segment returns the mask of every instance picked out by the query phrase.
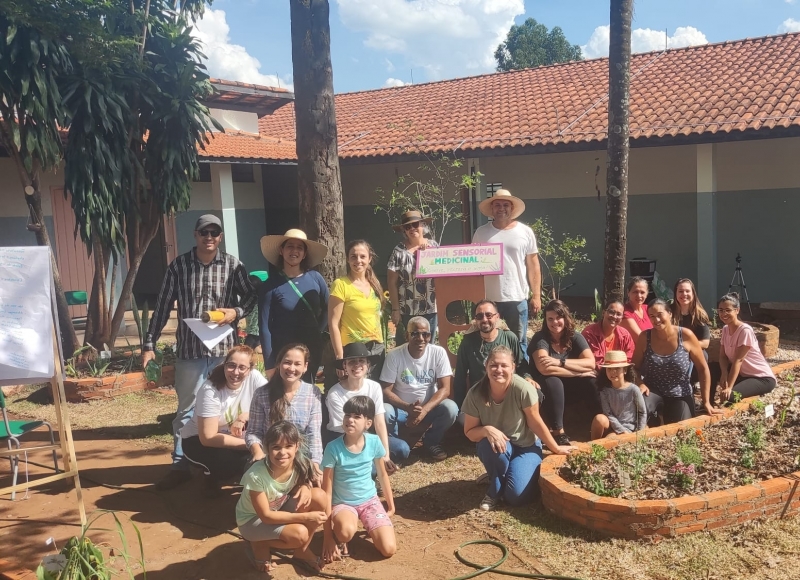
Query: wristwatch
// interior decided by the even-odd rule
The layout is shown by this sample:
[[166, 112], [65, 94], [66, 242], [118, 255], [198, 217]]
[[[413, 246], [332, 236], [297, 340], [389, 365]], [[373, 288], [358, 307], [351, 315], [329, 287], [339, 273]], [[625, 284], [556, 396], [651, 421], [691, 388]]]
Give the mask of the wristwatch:
[[566, 358], [561, 358], [560, 361], [560, 367], [563, 368], [565, 367]]

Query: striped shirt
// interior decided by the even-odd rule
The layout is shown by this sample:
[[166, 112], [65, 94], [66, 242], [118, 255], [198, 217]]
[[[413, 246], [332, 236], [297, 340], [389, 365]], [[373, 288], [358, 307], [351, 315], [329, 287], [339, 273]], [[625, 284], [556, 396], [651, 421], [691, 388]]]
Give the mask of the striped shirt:
[[177, 300], [178, 306], [177, 355], [179, 359], [195, 359], [207, 356], [214, 357], [224, 356], [230, 348], [234, 346], [236, 333], [231, 333], [211, 350], [207, 349], [199, 338], [181, 321], [185, 318], [199, 318], [204, 311], [222, 308], [235, 308], [239, 319], [251, 311], [257, 300], [257, 294], [249, 279], [242, 263], [235, 257], [218, 250], [215, 258], [206, 266], [197, 257], [195, 247], [189, 252], [178, 256], [168, 267], [148, 329], [143, 350], [152, 350], [169, 318], [173, 303]]
[[[303, 436], [307, 454], [311, 457], [313, 462], [318, 464], [322, 461], [323, 451], [321, 435], [322, 415], [322, 394], [317, 387], [308, 383], [302, 382], [300, 387], [295, 393], [291, 401], [287, 405], [284, 419], [294, 424]], [[257, 443], [263, 447], [263, 439], [271, 424], [269, 418], [270, 411], [269, 384], [257, 389], [251, 403], [245, 440], [248, 448]]]

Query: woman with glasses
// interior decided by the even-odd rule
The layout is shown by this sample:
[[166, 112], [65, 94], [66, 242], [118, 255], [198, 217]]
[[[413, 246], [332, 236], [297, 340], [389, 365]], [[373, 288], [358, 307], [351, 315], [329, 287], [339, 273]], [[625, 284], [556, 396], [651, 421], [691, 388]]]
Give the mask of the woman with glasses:
[[630, 363], [635, 347], [634, 341], [629, 332], [620, 325], [624, 315], [624, 307], [621, 301], [613, 299], [606, 304], [602, 315], [602, 319], [587, 326], [582, 333], [595, 359], [597, 370], [605, 363], [605, 354], [610, 351], [621, 351], [625, 352]]
[[408, 341], [405, 328], [412, 317], [421, 316], [427, 319], [430, 325], [430, 331], [435, 338], [437, 326], [437, 317], [434, 282], [433, 278], [415, 279], [416, 251], [439, 247], [436, 242], [425, 237], [429, 232], [429, 225], [432, 220], [416, 210], [409, 210], [402, 215], [400, 223], [391, 227], [397, 232], [402, 232], [403, 241], [395, 247], [388, 260], [387, 283], [392, 309], [391, 318], [396, 330], [395, 343], [398, 346]]
[[258, 370], [253, 370], [253, 350], [247, 346], [236, 346], [228, 351], [223, 363], [215, 367], [198, 391], [193, 416], [180, 432], [184, 454], [190, 462], [204, 468], [203, 491], [204, 497], [215, 497], [221, 494], [221, 482], [242, 475], [249, 456], [244, 438], [252, 399], [257, 389], [268, 383]]
[[588, 409], [593, 418], [600, 410], [600, 402], [595, 383], [595, 359], [585, 338], [575, 330], [575, 325], [567, 305], [559, 300], [552, 300], [544, 308], [545, 323], [540, 331], [535, 334], [531, 340], [528, 351], [533, 379], [538, 382], [544, 394], [543, 414], [557, 444], [563, 446], [570, 445], [570, 440], [564, 430], [563, 420], [566, 400], [569, 399]]
[[245, 440], [253, 461], [259, 461], [265, 457], [267, 451], [263, 446], [264, 439], [270, 426], [281, 421], [289, 421], [298, 428], [307, 446], [304, 450], [311, 459], [314, 470], [313, 480], [316, 486], [321, 485], [322, 475], [319, 465], [322, 459], [323, 451], [321, 428], [322, 424], [322, 395], [320, 389], [313, 385], [303, 381], [310, 358], [310, 351], [304, 344], [287, 344], [276, 356], [277, 371], [266, 386], [255, 392], [250, 408], [250, 421]]
[[758, 342], [752, 327], [739, 319], [740, 304], [738, 293], [732, 292], [720, 297], [717, 310], [719, 318], [726, 325], [722, 328], [719, 358], [722, 375], [720, 381], [720, 400], [722, 404], [734, 400], [734, 393], [738, 393], [743, 398], [763, 395], [773, 390], [776, 385], [776, 378], [769, 364], [761, 352]]

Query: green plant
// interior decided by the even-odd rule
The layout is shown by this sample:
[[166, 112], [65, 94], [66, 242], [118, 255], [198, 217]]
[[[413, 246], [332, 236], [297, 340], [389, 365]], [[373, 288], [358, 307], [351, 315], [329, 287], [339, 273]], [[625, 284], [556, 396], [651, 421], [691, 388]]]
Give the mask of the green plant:
[[741, 402], [742, 398], [742, 394], [741, 393], [737, 391], [733, 391], [731, 395], [733, 405], [738, 403]]
[[700, 450], [696, 445], [679, 441], [676, 445], [676, 457], [679, 463], [686, 465], [691, 465], [697, 467], [702, 466], [702, 454]]
[[741, 448], [740, 463], [744, 468], [752, 469], [755, 467], [755, 454], [752, 448], [748, 446], [744, 446]]
[[751, 424], [746, 427], [745, 438], [746, 443], [752, 450], [757, 451], [763, 449], [765, 445], [765, 428], [761, 422], [757, 422], [752, 424]]
[[603, 304], [601, 299], [600, 294], [597, 288], [594, 288], [594, 312], [590, 313], [590, 318], [592, 322], [602, 320], [603, 316]]
[[617, 497], [623, 492], [622, 488], [614, 487], [606, 487], [606, 483], [602, 476], [595, 474], [586, 474], [581, 480], [582, 486], [598, 496], [613, 497]]
[[149, 312], [148, 303], [146, 299], [140, 313], [135, 297], [131, 294], [131, 305], [134, 321], [137, 327], [137, 331], [139, 338], [139, 345], [145, 345], [146, 334], [149, 327]]
[[542, 265], [543, 281], [548, 279], [548, 283], [543, 283], [542, 292], [542, 298], [543, 302], [559, 298], [561, 292], [572, 285], [564, 287], [564, 280], [571, 275], [579, 264], [590, 262], [588, 254], [583, 250], [586, 246], [586, 239], [581, 235], [572, 236], [566, 233], [562, 234], [560, 243], [555, 241], [552, 228], [545, 217], [536, 219], [530, 226], [536, 235], [539, 259]]
[[619, 465], [629, 476], [633, 485], [637, 485], [647, 467], [656, 463], [659, 457], [658, 452], [650, 446], [646, 438], [640, 436], [633, 448], [627, 447], [617, 449], [614, 456]]
[[694, 487], [696, 472], [695, 465], [682, 463], [679, 459], [668, 471], [666, 479], [668, 483], [677, 487], [683, 490], [689, 490]]
[[97, 351], [92, 345], [85, 345], [74, 352], [70, 358], [65, 361], [65, 372], [68, 377], [73, 378], [77, 378], [81, 375], [78, 369], [79, 365], [78, 361], [81, 360], [85, 363], [88, 374], [93, 377], [101, 377], [111, 362], [111, 358], [99, 358]]
[[[135, 578], [133, 567], [141, 567], [143, 580], [146, 580], [146, 574], [143, 544], [141, 534], [137, 526], [129, 520], [130, 524], [136, 533], [139, 550], [138, 558], [134, 558], [129, 551], [128, 541], [121, 520], [114, 511], [104, 510], [99, 510], [90, 516], [80, 535], [71, 537], [59, 553], [66, 561], [59, 571], [51, 571], [44, 564], [40, 564], [36, 572], [37, 580], [110, 580], [116, 571], [111, 565], [115, 559], [113, 555], [107, 560], [100, 548], [87, 537], [87, 533], [91, 530], [108, 532], [115, 531], [121, 542], [121, 547], [109, 550], [113, 554], [118, 554], [123, 558], [125, 571], [131, 580]], [[114, 529], [91, 528], [100, 518], [107, 515], [112, 516], [115, 525]]]
[[255, 363], [254, 368], [256, 370], [261, 374], [264, 375], [266, 369], [265, 368], [265, 364], [263, 360], [260, 360]]
[[606, 448], [601, 445], [596, 444], [592, 444], [590, 451], [590, 456], [593, 462], [599, 463], [606, 459], [608, 455]]
[[461, 343], [463, 341], [464, 333], [460, 331], [456, 331], [448, 338], [447, 345], [448, 350], [453, 354], [457, 354]]
[[[787, 404], [786, 404], [781, 411], [778, 422], [777, 427], [778, 430], [782, 430], [785, 422], [787, 413], [789, 409], [793, 403], [795, 398], [795, 384], [792, 377], [791, 390], [789, 400]], [[787, 375], [788, 378], [788, 372]]]
[[755, 413], [759, 415], [763, 415], [766, 408], [766, 404], [761, 400], [757, 400], [752, 402], [750, 406], [751, 410]]

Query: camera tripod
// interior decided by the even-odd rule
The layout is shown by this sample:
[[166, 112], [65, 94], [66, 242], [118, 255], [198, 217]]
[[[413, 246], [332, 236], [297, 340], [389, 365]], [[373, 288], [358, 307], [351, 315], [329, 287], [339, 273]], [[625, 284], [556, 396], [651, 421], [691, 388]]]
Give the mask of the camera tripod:
[[737, 253], [736, 259], [736, 267], [728, 290], [729, 292], [733, 291], [734, 287], [739, 287], [740, 302], [742, 301], [746, 302], [751, 317], [752, 319], [752, 309], [750, 303], [746, 285], [744, 278], [741, 264], [742, 260], [740, 253]]

